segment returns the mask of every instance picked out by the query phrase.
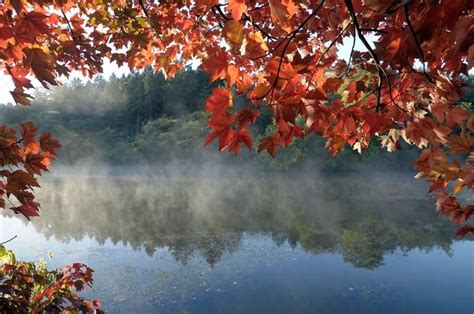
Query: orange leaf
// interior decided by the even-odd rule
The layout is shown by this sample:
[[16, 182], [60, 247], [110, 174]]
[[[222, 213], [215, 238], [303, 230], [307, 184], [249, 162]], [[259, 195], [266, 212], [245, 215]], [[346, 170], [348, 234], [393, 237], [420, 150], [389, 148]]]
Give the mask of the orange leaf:
[[231, 13], [232, 18], [237, 21], [241, 19], [242, 15], [246, 12], [247, 8], [247, 4], [246, 6], [245, 0], [229, 0], [228, 2], [227, 9], [232, 12]]
[[230, 101], [231, 97], [231, 95], [228, 89], [222, 88], [217, 88], [213, 89], [212, 94], [209, 96], [205, 105], [205, 109], [209, 112], [213, 114], [217, 114], [221, 113], [229, 108]]
[[344, 146], [345, 142], [344, 138], [342, 136], [336, 135], [328, 140], [326, 144], [326, 148], [328, 148], [331, 154], [334, 156], [342, 150]]

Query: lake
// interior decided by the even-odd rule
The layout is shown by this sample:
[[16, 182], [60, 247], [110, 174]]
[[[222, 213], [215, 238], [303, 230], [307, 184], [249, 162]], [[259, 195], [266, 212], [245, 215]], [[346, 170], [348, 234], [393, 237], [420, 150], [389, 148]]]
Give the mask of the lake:
[[413, 178], [413, 174], [371, 175], [343, 175], [328, 177], [318, 173], [271, 175], [249, 171], [191, 170], [101, 171], [77, 170], [57, 171], [41, 180], [42, 187], [38, 192], [42, 216], [29, 222], [4, 211], [0, 219], [0, 241], [19, 236], [7, 245], [23, 260], [45, 259], [51, 267], [59, 267], [76, 261], [83, 262], [95, 270], [95, 285], [83, 295], [103, 300], [103, 309], [113, 313], [474, 313], [474, 241], [454, 237], [454, 225], [434, 211], [434, 202], [426, 194], [426, 186]]

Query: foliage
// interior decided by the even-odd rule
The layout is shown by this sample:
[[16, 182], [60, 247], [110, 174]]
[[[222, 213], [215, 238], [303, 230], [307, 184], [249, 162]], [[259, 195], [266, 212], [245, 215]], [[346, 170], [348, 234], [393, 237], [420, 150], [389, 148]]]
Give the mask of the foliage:
[[17, 213], [21, 214], [28, 218], [39, 215], [39, 204], [34, 201], [33, 188], [39, 187], [37, 176], [48, 170], [50, 163], [55, 157], [57, 148], [61, 146], [57, 140], [52, 139], [51, 134], [47, 133], [43, 134], [38, 137], [36, 135], [37, 128], [31, 122], [21, 123], [20, 135], [18, 138], [14, 129], [3, 126], [0, 127], [0, 150], [2, 153], [0, 156], [0, 164], [2, 168], [0, 172], [1, 181], [0, 186], [0, 207], [5, 208], [7, 199], [10, 204], [10, 209]]
[[52, 313], [103, 313], [99, 308], [100, 304], [97, 300], [93, 301], [81, 298], [77, 296], [76, 292], [82, 291], [86, 286], [92, 286], [92, 270], [83, 264], [76, 263], [63, 269], [48, 270], [44, 261], [38, 263], [28, 262], [20, 262], [16, 261], [15, 255], [0, 244], [0, 313], [36, 313], [43, 312]]
[[[45, 92], [41, 90], [32, 107], [22, 108], [11, 106], [0, 106], [0, 118], [11, 126], [26, 120], [34, 119], [38, 129], [51, 131], [64, 147], [58, 153], [58, 160], [62, 163], [98, 163], [129, 165], [133, 163], [197, 163], [198, 157], [213, 158], [230, 165], [243, 162], [271, 170], [286, 171], [312, 165], [327, 172], [339, 172], [357, 170], [370, 164], [371, 169], [395, 168], [409, 171], [412, 167], [411, 163], [416, 157], [418, 150], [408, 145], [400, 152], [393, 154], [377, 149], [377, 143], [373, 143], [363, 155], [351, 150], [345, 150], [333, 158], [324, 148], [324, 139], [317, 135], [294, 139], [292, 144], [273, 158], [266, 154], [240, 154], [238, 157], [212, 154], [211, 150], [202, 150], [204, 138], [207, 132], [206, 122], [208, 115], [200, 111], [197, 103], [204, 103], [209, 91], [208, 79], [201, 71], [188, 70], [179, 73], [173, 78], [165, 81], [161, 73], [151, 72], [148, 67], [145, 71], [118, 78], [112, 76], [108, 81], [99, 78], [85, 84], [76, 80], [62, 87]], [[161, 91], [160, 98], [147, 106], [149, 111], [158, 112], [156, 116], [135, 115], [137, 104], [130, 99], [148, 97], [144, 91], [137, 92], [129, 83], [133, 79], [136, 85], [146, 85], [156, 81], [161, 82], [153, 87]], [[253, 135], [269, 135], [276, 129], [271, 124], [271, 110], [262, 111], [251, 131]], [[185, 104], [178, 113], [171, 109], [176, 104]], [[240, 106], [245, 100], [241, 97], [236, 97], [235, 102]], [[193, 93], [175, 91], [193, 89]], [[116, 103], [111, 105], [111, 97], [115, 97]]]
[[[244, 146], [252, 150], [254, 140], [248, 128], [256, 122], [260, 109], [267, 106], [272, 110], [275, 132], [260, 139], [258, 150], [275, 155], [280, 147], [290, 145], [294, 139], [316, 134], [322, 135], [331, 154], [336, 155], [347, 145], [360, 152], [365, 151], [374, 139], [389, 151], [398, 150], [401, 139], [423, 150], [415, 166], [419, 172], [418, 177], [429, 181], [438, 201], [438, 210], [462, 226], [474, 213], [474, 204], [460, 204], [455, 195], [462, 189], [474, 189], [472, 149], [473, 114], [455, 104], [462, 97], [463, 77], [473, 65], [473, 8], [469, 0], [441, 1], [283, 0], [253, 1], [233, 0], [223, 3], [216, 0], [146, 2], [141, 0], [102, 1], [92, 0], [39, 1], [9, 0], [0, 7], [0, 46], [3, 69], [13, 80], [16, 88], [10, 93], [18, 104], [30, 104], [30, 95], [24, 90], [32, 87], [31, 75], [44, 86], [57, 85], [59, 76], [68, 74], [75, 69], [88, 76], [101, 72], [104, 58], [139, 69], [149, 65], [171, 77], [188, 63], [200, 58], [202, 68], [219, 87], [213, 89], [205, 107], [211, 115], [207, 124], [212, 129], [205, 143], [217, 140], [219, 149], [237, 153]], [[365, 53], [352, 49], [349, 61], [337, 54], [338, 46], [345, 38], [359, 40], [365, 48]], [[239, 106], [234, 101], [234, 94], [245, 94], [249, 101]], [[474, 232], [473, 226], [465, 225], [462, 233]], [[297, 116], [305, 121], [302, 127], [296, 123]], [[415, 69], [417, 60], [421, 61], [421, 69]], [[368, 34], [376, 35], [370, 44]]]

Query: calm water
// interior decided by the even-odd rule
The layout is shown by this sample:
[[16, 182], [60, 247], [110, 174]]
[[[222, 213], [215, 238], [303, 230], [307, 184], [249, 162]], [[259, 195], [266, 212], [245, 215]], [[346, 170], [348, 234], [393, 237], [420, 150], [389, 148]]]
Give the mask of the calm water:
[[[435, 213], [433, 202], [424, 196], [424, 187], [407, 175], [335, 178], [324, 178], [319, 175], [263, 176], [243, 172], [207, 175], [172, 172], [161, 174], [153, 178], [144, 175], [118, 174], [72, 174], [61, 177], [50, 176], [43, 180], [39, 198], [42, 204], [42, 216], [28, 223], [18, 217], [8, 215], [0, 216], [0, 240], [19, 235], [9, 246], [23, 259], [45, 258], [52, 267], [81, 260], [96, 270], [94, 290], [85, 293], [103, 300], [105, 310], [112, 313], [423, 313], [474, 313], [474, 242], [453, 237], [453, 225]], [[51, 260], [48, 252], [54, 252]]]

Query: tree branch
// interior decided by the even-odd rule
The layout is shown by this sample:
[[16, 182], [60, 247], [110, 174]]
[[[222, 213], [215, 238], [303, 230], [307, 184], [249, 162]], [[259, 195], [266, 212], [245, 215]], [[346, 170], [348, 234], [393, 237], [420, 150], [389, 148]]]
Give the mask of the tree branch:
[[78, 45], [80, 44], [76, 41], [76, 37], [75, 35], [71, 24], [65, 13], [62, 8], [61, 6], [60, 8], [60, 12], [62, 13], [63, 17], [66, 21], [67, 26], [71, 34], [73, 41]]
[[420, 60], [421, 58], [423, 72], [425, 76], [430, 83], [434, 83], [433, 79], [430, 76], [427, 71], [425, 66], [425, 62], [424, 53], [419, 42], [414, 29], [409, 18], [409, 4], [405, 4], [404, 6], [404, 10], [406, 21], [416, 45], [420, 55]]
[[248, 15], [244, 14], [243, 17], [244, 20], [247, 21], [248, 21], [258, 30], [267, 38], [269, 39], [276, 40], [277, 38], [271, 35], [267, 32], [262, 29], [257, 23], [253, 22], [251, 18]]
[[278, 68], [275, 79], [272, 84], [271, 88], [261, 97], [259, 98], [265, 98], [271, 91], [271, 100], [273, 97], [273, 93], [276, 85], [278, 81], [281, 70], [283, 60], [286, 50], [288, 47], [290, 43], [295, 37], [296, 35], [312, 17], [314, 17], [325, 2], [325, 0], [322, 0], [320, 3], [312, 13], [308, 15], [308, 17], [293, 31], [289, 34], [289, 38], [288, 35], [285, 38], [287, 38], [287, 42], [283, 48], [280, 58]]
[[14, 236], [8, 240], [4, 241], [5, 242], [0, 242], [0, 245], [3, 245], [10, 242], [16, 238], [17, 238], [17, 235]]
[[143, 4], [143, 0], [139, 0], [140, 7], [141, 7], [145, 15], [145, 16], [149, 18], [150, 17], [146, 8], [145, 7], [144, 2]]
[[[263, 55], [258, 57], [252, 58], [249, 59], [254, 60], [255, 60], [263, 58], [272, 54], [287, 40], [291, 41], [296, 35], [312, 17], [314, 17], [318, 11], [322, 6], [326, 0], [322, 0], [322, 1], [314, 11], [298, 26], [295, 30], [288, 34], [274, 47], [266, 53]], [[290, 45], [289, 44], [288, 42], [286, 46]]]
[[[330, 44], [321, 55], [315, 65], [315, 68], [318, 67], [323, 58], [328, 52], [335, 44], [337, 41], [343, 34], [347, 29], [351, 23], [349, 22], [338, 34]], [[307, 93], [309, 89], [310, 88], [312, 79], [316, 71], [316, 68], [311, 74], [306, 91]], [[352, 55], [352, 50], [351, 53]]]
[[349, 72], [352, 61], [352, 58], [355, 47], [356, 41], [356, 31], [354, 26], [354, 34], [353, 41], [349, 57], [348, 61], [347, 66], [342, 76], [347, 75], [348, 71]]
[[378, 57], [362, 33], [362, 30], [358, 22], [354, 8], [351, 0], [344, 0], [347, 7], [351, 16], [357, 35], [365, 47], [368, 51], [375, 63], [378, 69], [377, 73], [378, 79], [377, 96], [377, 100], [376, 111], [379, 112], [381, 105], [381, 98], [383, 83], [383, 76], [384, 72], [381, 66], [380, 61]]

